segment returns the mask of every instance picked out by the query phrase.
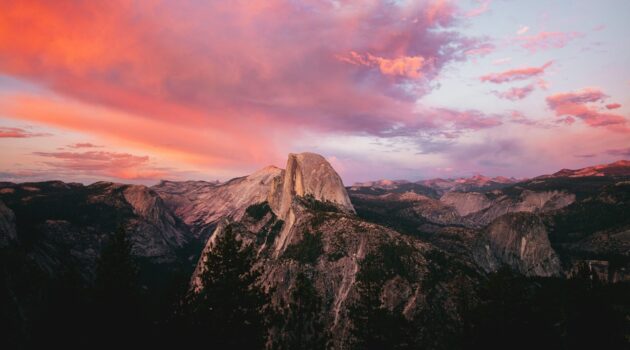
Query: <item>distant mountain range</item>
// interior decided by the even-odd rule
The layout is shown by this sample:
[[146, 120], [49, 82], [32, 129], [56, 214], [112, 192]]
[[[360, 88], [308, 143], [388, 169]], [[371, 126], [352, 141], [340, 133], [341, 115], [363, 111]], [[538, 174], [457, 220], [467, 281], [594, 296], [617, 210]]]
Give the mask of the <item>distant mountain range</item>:
[[[413, 184], [417, 184], [426, 186], [442, 193], [450, 191], [466, 191], [489, 190], [498, 189], [519, 182], [528, 180], [523, 178], [519, 179], [512, 177], [496, 176], [498, 177], [488, 177], [478, 174], [470, 177], [448, 178], [436, 178], [412, 182], [407, 180], [392, 180], [384, 179], [372, 181], [354, 183], [350, 188], [351, 191], [358, 191], [367, 188], [388, 190], [392, 190]], [[620, 160], [613, 163], [593, 166], [574, 170], [568, 169], [563, 169], [550, 175], [541, 175], [536, 178], [568, 177], [609, 176], [630, 176], [630, 161], [626, 160]]]
[[567, 169], [563, 169], [551, 175], [544, 175], [540, 177], [578, 177], [601, 176], [630, 176], [630, 161], [626, 160], [621, 160], [613, 163], [593, 166], [575, 170]]
[[213, 242], [228, 231], [236, 233], [238, 238], [255, 249], [262, 284], [271, 292], [274, 306], [279, 307], [288, 301], [300, 273], [308, 275], [322, 300], [321, 319], [334, 347], [344, 347], [352, 331], [351, 309], [358, 297], [357, 278], [368, 261], [378, 270], [382, 306], [403, 314], [407, 320], [417, 320], [431, 313], [434, 324], [430, 336], [437, 342], [446, 342], [466, 316], [452, 305], [461, 305], [465, 294], [477, 299], [477, 287], [493, 273], [505, 266], [527, 278], [552, 277], [563, 279], [575, 276], [580, 266], [586, 265], [591, 273], [606, 283], [630, 282], [630, 160], [575, 170], [567, 170], [526, 180], [478, 175], [468, 178], [423, 180], [418, 182], [383, 180], [361, 183], [345, 188], [338, 174], [324, 158], [314, 153], [289, 154], [286, 168], [267, 167], [252, 174], [222, 183], [198, 181], [164, 181], [153, 187], [99, 182], [87, 186], [57, 181], [34, 183], [0, 183], [0, 249], [27, 260], [29, 268], [3, 268], [3, 300], [3, 307], [22, 311], [6, 316], [26, 329], [46, 300], [36, 291], [24, 292], [12, 281], [42, 275], [57, 278], [70, 267], [77, 267], [85, 284], [93, 283], [99, 253], [119, 226], [131, 235], [134, 256], [140, 261], [142, 284], [149, 293], [160, 293], [170, 276], [185, 275], [190, 290], [198, 291], [204, 288], [200, 278], [204, 270], [204, 257], [214, 249]]
[[413, 184], [422, 185], [433, 189], [441, 193], [452, 191], [466, 191], [484, 189], [494, 189], [503, 187], [520, 181], [514, 178], [509, 178], [500, 176], [492, 178], [481, 175], [476, 175], [466, 178], [447, 178], [449, 179], [439, 178], [411, 182], [406, 180], [388, 180], [384, 179], [375, 181], [362, 182], [356, 183], [351, 186], [351, 190], [358, 190], [362, 188], [369, 188], [389, 190], [399, 188], [402, 186]]

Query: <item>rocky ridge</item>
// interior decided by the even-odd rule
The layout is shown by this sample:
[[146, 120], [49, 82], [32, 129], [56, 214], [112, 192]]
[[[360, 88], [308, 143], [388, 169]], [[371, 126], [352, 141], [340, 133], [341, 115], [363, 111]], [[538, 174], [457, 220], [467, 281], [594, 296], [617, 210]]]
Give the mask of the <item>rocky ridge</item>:
[[[119, 227], [123, 227], [131, 237], [133, 243], [133, 254], [151, 264], [177, 264], [179, 252], [189, 244], [190, 236], [188, 229], [164, 204], [161, 198], [153, 191], [145, 186], [98, 182], [88, 186], [51, 181], [51, 182], [20, 184], [3, 183], [0, 198], [14, 214], [16, 224], [14, 234], [16, 244], [25, 244], [31, 247], [29, 254], [40, 267], [50, 273], [60, 270], [62, 266], [79, 262], [84, 275], [93, 276], [96, 260], [103, 245]], [[10, 214], [3, 210], [3, 217], [10, 218]]]
[[626, 160], [622, 160], [611, 163], [599, 165], [572, 170], [573, 169], [563, 169], [553, 174], [540, 176], [539, 178], [562, 177], [585, 177], [594, 176], [598, 177], [605, 176], [630, 176], [630, 161]]

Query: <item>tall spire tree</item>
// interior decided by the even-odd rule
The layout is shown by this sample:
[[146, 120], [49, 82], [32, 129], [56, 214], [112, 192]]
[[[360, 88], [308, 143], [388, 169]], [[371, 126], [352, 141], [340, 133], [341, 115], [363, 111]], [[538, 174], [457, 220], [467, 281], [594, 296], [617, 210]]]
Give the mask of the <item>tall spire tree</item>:
[[95, 312], [95, 319], [98, 325], [95, 331], [108, 335], [102, 338], [104, 342], [119, 346], [123, 341], [128, 344], [130, 339], [134, 333], [133, 329], [138, 327], [140, 320], [140, 290], [138, 280], [138, 269], [132, 254], [132, 243], [129, 236], [121, 226], [103, 249], [97, 266], [94, 290]]
[[245, 246], [236, 236], [231, 227], [227, 226], [223, 233], [218, 237], [212, 250], [207, 254], [205, 267], [201, 276], [202, 290], [192, 294], [188, 303], [189, 309], [189, 316], [195, 330], [195, 334], [211, 340], [214, 348], [255, 349], [263, 348], [266, 340], [265, 307], [268, 303], [268, 296], [257, 283], [260, 274], [254, 267], [255, 254], [252, 246]]

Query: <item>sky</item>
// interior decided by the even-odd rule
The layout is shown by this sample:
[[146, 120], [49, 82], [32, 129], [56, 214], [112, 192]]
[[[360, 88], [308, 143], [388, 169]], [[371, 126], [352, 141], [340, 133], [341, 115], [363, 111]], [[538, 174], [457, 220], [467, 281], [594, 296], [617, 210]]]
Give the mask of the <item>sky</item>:
[[438, 177], [444, 178], [474, 175], [527, 177], [630, 158], [630, 46], [626, 43], [630, 35], [629, 0], [434, 0], [346, 1], [342, 0], [122, 1], [0, 1], [0, 181], [24, 182], [56, 179], [87, 183], [101, 180], [152, 185], [160, 180], [224, 180], [248, 174], [269, 164], [284, 167], [288, 153], [313, 152], [324, 155], [347, 183], [385, 178], [414, 180]]

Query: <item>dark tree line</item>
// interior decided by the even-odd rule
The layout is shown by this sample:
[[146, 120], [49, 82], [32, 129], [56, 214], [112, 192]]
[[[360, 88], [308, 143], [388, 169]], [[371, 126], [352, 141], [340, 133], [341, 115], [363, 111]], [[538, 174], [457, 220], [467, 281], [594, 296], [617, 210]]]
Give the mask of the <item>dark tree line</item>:
[[194, 343], [202, 339], [216, 349], [263, 349], [266, 341], [268, 296], [257, 283], [260, 273], [254, 266], [255, 253], [252, 245], [245, 247], [228, 225], [221, 236], [217, 238], [213, 249], [207, 254], [205, 267], [201, 275], [201, 283], [203, 287], [200, 291], [191, 293], [185, 302], [183, 313], [185, 327], [192, 331], [188, 339]]

